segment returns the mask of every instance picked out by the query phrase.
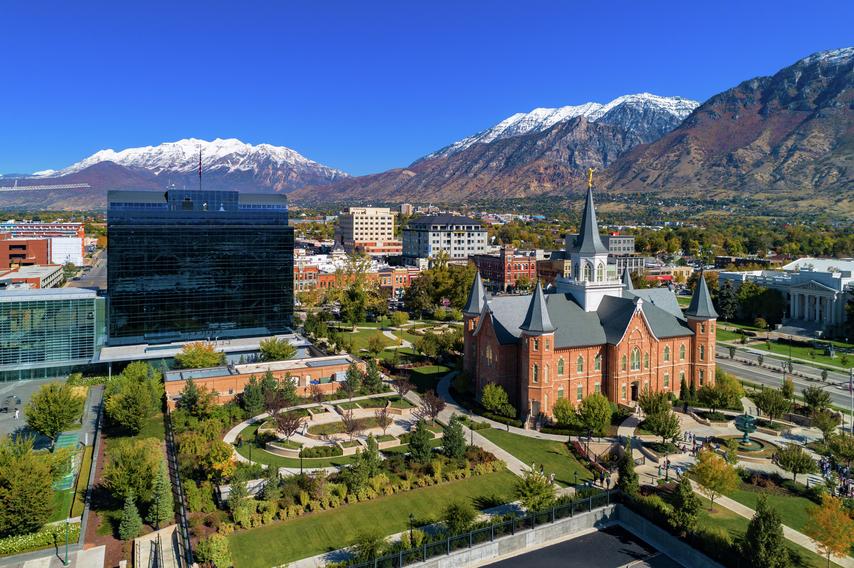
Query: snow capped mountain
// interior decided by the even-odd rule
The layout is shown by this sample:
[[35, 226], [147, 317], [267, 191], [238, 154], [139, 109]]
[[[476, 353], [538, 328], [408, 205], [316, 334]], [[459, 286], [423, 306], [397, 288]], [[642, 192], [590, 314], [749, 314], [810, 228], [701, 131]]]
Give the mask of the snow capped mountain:
[[[475, 144], [491, 142], [516, 136], [544, 131], [559, 123], [581, 116], [585, 117], [589, 122], [601, 121], [647, 134], [651, 130], [662, 130], [658, 136], [674, 128], [698, 106], [699, 102], [679, 97], [662, 97], [647, 93], [620, 96], [606, 104], [591, 102], [579, 105], [554, 108], [537, 108], [527, 113], [516, 113], [490, 128], [460, 140], [422, 158], [426, 159], [451, 156]], [[649, 122], [655, 123], [650, 128]]]
[[157, 145], [125, 149], [118, 152], [112, 149], [101, 150], [81, 161], [60, 170], [49, 170], [33, 173], [39, 177], [56, 177], [75, 173], [102, 162], [112, 162], [130, 168], [144, 169], [156, 175], [167, 174], [187, 174], [198, 171], [199, 155], [201, 150], [203, 172], [210, 173], [250, 172], [257, 175], [265, 170], [282, 168], [309, 173], [314, 177], [326, 178], [330, 181], [348, 174], [308, 159], [292, 149], [266, 144], [252, 145], [233, 138], [208, 141], [192, 138]]

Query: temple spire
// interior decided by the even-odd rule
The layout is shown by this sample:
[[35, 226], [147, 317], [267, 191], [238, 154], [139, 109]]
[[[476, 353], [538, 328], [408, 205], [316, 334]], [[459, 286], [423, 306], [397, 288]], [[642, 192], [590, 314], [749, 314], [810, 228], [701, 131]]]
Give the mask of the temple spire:
[[590, 169], [588, 173], [588, 186], [585, 205], [582, 216], [581, 225], [578, 236], [576, 240], [576, 246], [579, 253], [584, 254], [607, 254], [608, 250], [601, 241], [593, 200], [593, 188], [592, 175], [595, 170]]
[[469, 315], [480, 315], [485, 303], [486, 297], [485, 291], [479, 271], [478, 271], [472, 284], [469, 294], [467, 302], [463, 310], [464, 314]]
[[556, 330], [550, 319], [544, 293], [540, 282], [538, 281], [533, 295], [529, 304], [525, 318], [519, 329], [531, 333], [550, 333]]
[[717, 319], [718, 315], [713, 305], [710, 294], [704, 275], [704, 271], [701, 271], [697, 285], [694, 292], [688, 309], [684, 312], [686, 316], [692, 317], [698, 319]]

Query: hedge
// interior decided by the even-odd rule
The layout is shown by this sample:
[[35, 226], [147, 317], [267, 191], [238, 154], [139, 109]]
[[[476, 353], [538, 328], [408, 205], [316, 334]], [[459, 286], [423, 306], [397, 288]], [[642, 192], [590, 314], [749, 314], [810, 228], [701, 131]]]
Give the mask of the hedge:
[[519, 420], [514, 418], [510, 418], [492, 413], [487, 411], [484, 411], [480, 414], [484, 417], [497, 422], [519, 428], [523, 427], [523, 423]]
[[321, 458], [341, 456], [343, 455], [343, 449], [336, 445], [328, 445], [326, 446], [319, 446], [303, 448], [300, 453], [301, 457], [306, 458]]
[[[56, 546], [65, 543], [66, 528], [64, 523], [44, 527], [41, 531], [24, 535], [12, 536], [0, 539], [0, 555], [8, 555], [31, 551]], [[74, 523], [69, 525], [69, 544], [75, 544], [79, 540], [80, 530], [80, 523]]]

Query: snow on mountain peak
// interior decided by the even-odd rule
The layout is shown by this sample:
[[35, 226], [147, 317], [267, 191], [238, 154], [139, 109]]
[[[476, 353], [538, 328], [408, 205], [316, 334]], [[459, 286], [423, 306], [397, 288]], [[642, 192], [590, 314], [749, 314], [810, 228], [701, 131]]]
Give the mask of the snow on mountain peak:
[[605, 104], [594, 102], [555, 108], [536, 108], [527, 113], [516, 113], [487, 129], [462, 139], [424, 157], [423, 159], [453, 155], [477, 143], [488, 143], [498, 140], [535, 132], [541, 132], [557, 124], [582, 115], [590, 122], [594, 122], [604, 117], [610, 112], [620, 108], [629, 107], [652, 110], [671, 115], [679, 122], [688, 116], [700, 103], [680, 97], [663, 97], [647, 93], [641, 93], [621, 96]]
[[82, 170], [97, 163], [109, 161], [131, 168], [141, 168], [159, 174], [165, 171], [187, 173], [195, 171], [198, 167], [200, 150], [202, 159], [202, 168], [208, 170], [253, 171], [270, 162], [275, 166], [288, 166], [298, 169], [312, 169], [331, 177], [346, 176], [344, 172], [326, 166], [308, 159], [290, 148], [264, 144], [252, 145], [233, 138], [225, 139], [219, 138], [209, 141], [193, 138], [189, 138], [153, 146], [130, 148], [119, 151], [111, 149], [101, 150], [79, 162], [60, 170], [46, 170], [32, 175], [50, 177], [65, 175]]

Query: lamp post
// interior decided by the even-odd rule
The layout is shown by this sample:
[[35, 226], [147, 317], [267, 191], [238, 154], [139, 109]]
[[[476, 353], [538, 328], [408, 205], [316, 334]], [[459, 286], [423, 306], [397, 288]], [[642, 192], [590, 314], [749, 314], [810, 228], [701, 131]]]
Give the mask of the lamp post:
[[414, 514], [410, 512], [408, 518], [409, 522], [410, 538], [410, 545], [413, 541], [414, 531], [414, 523], [415, 519]]
[[65, 551], [64, 558], [62, 561], [63, 566], [68, 566], [69, 564], [69, 525], [68, 520], [66, 517], [65, 546]]
[[303, 456], [301, 451], [300, 453], [300, 474], [302, 477], [303, 473]]
[[573, 471], [575, 480], [574, 483], [574, 484], [576, 487], [577, 490], [578, 478], [578, 473], [577, 471]]

